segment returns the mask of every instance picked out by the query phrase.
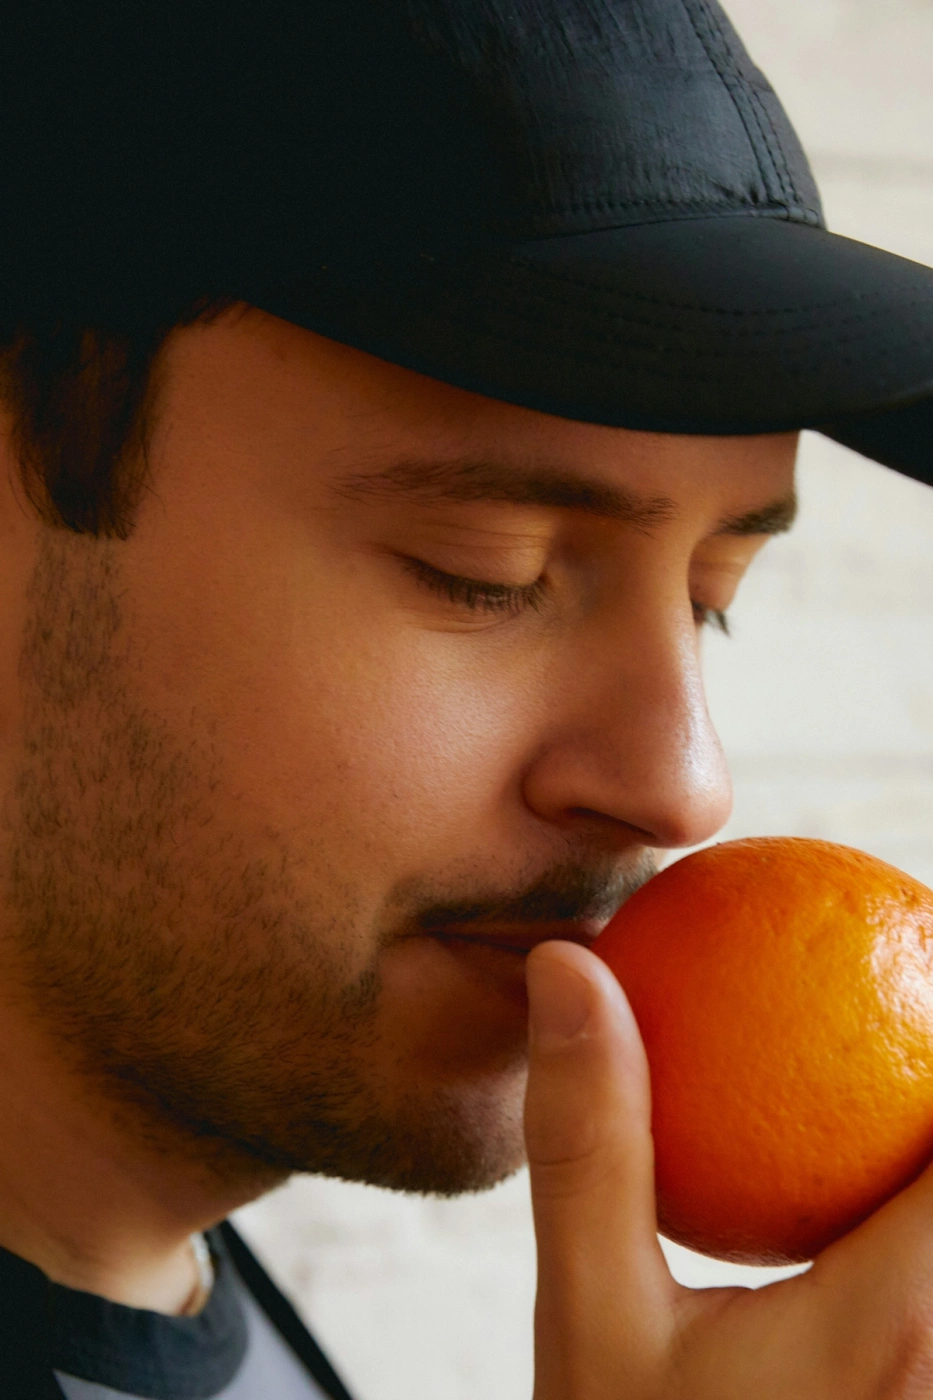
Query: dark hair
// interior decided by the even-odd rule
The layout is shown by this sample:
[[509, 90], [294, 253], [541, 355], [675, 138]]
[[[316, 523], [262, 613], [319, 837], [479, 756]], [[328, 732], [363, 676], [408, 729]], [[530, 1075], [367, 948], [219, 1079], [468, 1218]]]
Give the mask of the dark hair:
[[34, 319], [6, 331], [0, 351], [0, 399], [13, 418], [13, 446], [21, 466], [23, 486], [29, 499], [46, 523], [79, 533], [124, 538], [130, 534], [146, 472], [146, 447], [154, 395], [153, 366], [161, 346], [173, 328], [213, 316], [230, 304], [229, 299], [202, 297], [183, 306], [140, 314], [124, 324], [89, 325], [80, 321]]

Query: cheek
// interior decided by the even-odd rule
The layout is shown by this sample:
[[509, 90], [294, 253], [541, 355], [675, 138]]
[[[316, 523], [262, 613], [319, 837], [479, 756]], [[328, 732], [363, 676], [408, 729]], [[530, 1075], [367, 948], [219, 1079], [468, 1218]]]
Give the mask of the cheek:
[[[244, 719], [251, 729], [249, 772], [239, 771], [270, 811], [286, 806], [296, 821], [331, 822], [333, 832], [390, 852], [393, 861], [419, 860], [432, 850], [439, 855], [453, 842], [462, 847], [466, 830], [475, 829], [515, 790], [528, 744], [529, 719], [516, 702], [512, 671], [472, 661], [465, 640], [385, 625], [378, 636], [357, 628], [352, 643], [344, 636], [319, 632], [277, 666], [277, 682], [266, 688], [257, 677], [256, 703]], [[234, 743], [233, 762], [242, 764]]]
[[522, 697], [531, 691], [520, 652], [480, 635], [456, 636], [421, 629], [370, 594], [357, 597], [345, 577], [337, 590], [326, 578], [267, 573], [261, 585], [234, 568], [218, 569], [216, 560], [196, 571], [196, 589], [171, 579], [148, 582], [137, 622], [145, 638], [142, 684], [176, 730], [195, 729], [194, 740], [208, 742], [219, 767], [226, 821], [252, 831], [264, 825], [299, 839], [312, 833], [338, 863], [359, 862], [361, 879], [407, 874], [480, 844], [494, 812], [514, 797], [533, 733], [534, 716]]

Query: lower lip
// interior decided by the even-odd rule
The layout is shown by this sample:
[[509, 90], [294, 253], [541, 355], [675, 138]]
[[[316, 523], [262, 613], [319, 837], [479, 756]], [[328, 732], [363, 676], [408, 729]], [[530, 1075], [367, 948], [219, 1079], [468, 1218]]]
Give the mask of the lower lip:
[[507, 946], [495, 941], [445, 935], [431, 935], [429, 941], [441, 950], [448, 966], [456, 966], [458, 974], [483, 987], [485, 996], [493, 986], [510, 1001], [516, 1000], [523, 1008], [525, 1004], [525, 960], [529, 949], [516, 946]]
[[487, 948], [515, 959], [524, 959], [539, 944], [550, 939], [575, 942], [585, 947], [590, 947], [608, 922], [608, 918], [583, 920], [573, 925], [567, 924], [540, 928], [536, 936], [525, 942], [510, 942], [507, 937], [484, 937], [478, 933], [456, 933], [444, 930], [428, 935], [434, 940], [448, 947]]
[[438, 934], [432, 936], [443, 945], [456, 949], [463, 948], [474, 949], [489, 949], [516, 959], [524, 959], [530, 950], [529, 946], [512, 945], [498, 940], [462, 935]]
[[[525, 976], [525, 962], [529, 953], [541, 940], [536, 940], [534, 944], [513, 944], [493, 938], [484, 939], [480, 936], [440, 932], [427, 935], [426, 942], [442, 952], [448, 967], [456, 967], [459, 974], [488, 990], [493, 986], [510, 1001], [514, 1001], [524, 1007], [526, 1003]], [[592, 934], [585, 941], [592, 941]]]

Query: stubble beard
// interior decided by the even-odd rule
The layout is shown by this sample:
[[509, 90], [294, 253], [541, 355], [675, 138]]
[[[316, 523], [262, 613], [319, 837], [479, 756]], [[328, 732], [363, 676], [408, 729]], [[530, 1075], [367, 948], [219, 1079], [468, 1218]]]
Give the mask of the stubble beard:
[[[455, 1086], [387, 1096], [378, 1075], [379, 939], [370, 964], [347, 981], [359, 902], [348, 885], [325, 912], [304, 894], [295, 874], [301, 859], [282, 836], [266, 829], [253, 844], [220, 822], [221, 765], [204, 732], [183, 743], [132, 693], [133, 657], [121, 596], [119, 544], [49, 533], [31, 582], [21, 666], [24, 727], [6, 839], [4, 962], [14, 968], [44, 1034], [95, 1090], [124, 1130], [153, 1152], [188, 1159], [245, 1199], [293, 1172], [314, 1172], [410, 1191], [451, 1194], [490, 1187], [521, 1165], [521, 1064], [503, 1081], [460, 1092]], [[636, 886], [651, 872], [645, 867], [627, 881]]]

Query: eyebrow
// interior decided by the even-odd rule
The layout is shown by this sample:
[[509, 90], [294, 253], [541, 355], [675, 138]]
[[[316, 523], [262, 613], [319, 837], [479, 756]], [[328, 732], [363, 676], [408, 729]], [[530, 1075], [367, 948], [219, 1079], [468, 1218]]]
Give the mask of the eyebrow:
[[[548, 468], [521, 468], [492, 461], [461, 459], [442, 461], [405, 459], [373, 473], [364, 472], [343, 477], [334, 490], [350, 500], [373, 499], [377, 500], [406, 499], [432, 503], [489, 501], [579, 511], [632, 526], [643, 531], [672, 520], [677, 512], [676, 502], [667, 496], [646, 496], [596, 480]], [[724, 518], [712, 533], [720, 535], [777, 534], [790, 528], [796, 513], [796, 498], [791, 494], [743, 515]]]

